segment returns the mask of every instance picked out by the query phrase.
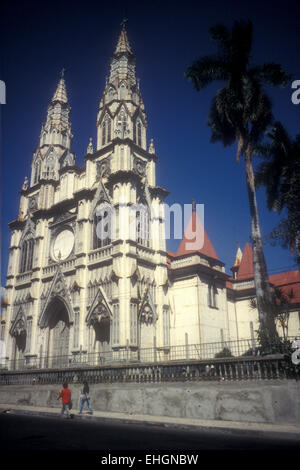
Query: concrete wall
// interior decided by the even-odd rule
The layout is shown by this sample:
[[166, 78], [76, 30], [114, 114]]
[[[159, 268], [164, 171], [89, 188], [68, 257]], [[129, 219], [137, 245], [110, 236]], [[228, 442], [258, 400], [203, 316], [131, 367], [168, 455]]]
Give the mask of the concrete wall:
[[[98, 384], [90, 386], [91, 402], [94, 410], [160, 416], [182, 417], [198, 419], [224, 420], [284, 424], [294, 424], [300, 422], [300, 383], [292, 380], [286, 381], [239, 382], [207, 383], [202, 382], [187, 384], [174, 383], [150, 384]], [[12, 386], [0, 386], [0, 404], [20, 404], [45, 407], [55, 407], [59, 409], [61, 405], [56, 399], [61, 388], [59, 385]], [[81, 385], [73, 383], [70, 387], [72, 391], [73, 407], [75, 411], [79, 409], [79, 400]]]

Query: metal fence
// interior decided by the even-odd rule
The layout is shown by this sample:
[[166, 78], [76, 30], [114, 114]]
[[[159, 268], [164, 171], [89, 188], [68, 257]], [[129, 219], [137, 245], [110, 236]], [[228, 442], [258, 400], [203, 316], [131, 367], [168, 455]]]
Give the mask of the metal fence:
[[164, 363], [121, 365], [95, 367], [87, 366], [79, 368], [29, 370], [25, 371], [12, 371], [0, 372], [0, 385], [11, 385], [54, 384], [66, 382], [70, 384], [75, 383], [81, 383], [86, 380], [90, 383], [127, 383], [131, 382], [142, 383], [148, 383], [198, 381], [226, 381], [259, 380], [273, 380], [295, 378], [295, 373], [290, 370], [289, 363], [283, 355], [273, 355], [273, 356], [217, 359], [196, 361], [192, 360], [176, 361]]
[[[97, 353], [91, 353], [81, 352], [76, 354], [59, 356], [44, 356], [36, 357], [30, 356], [17, 360], [6, 360], [1, 362], [0, 369], [13, 370], [44, 369], [59, 369], [89, 367], [123, 364], [160, 362], [184, 360], [204, 360], [217, 358], [251, 356], [260, 356], [260, 344], [254, 339], [243, 339], [245, 340], [216, 342], [197, 344], [189, 344], [166, 347], [148, 348], [127, 348]], [[279, 353], [285, 353], [284, 347], [282, 347]], [[298, 339], [294, 337], [290, 340]]]
[[297, 378], [296, 374], [291, 365], [291, 359], [283, 348], [278, 355], [261, 356], [259, 344], [253, 340], [236, 341], [190, 345], [134, 350], [128, 348], [122, 350], [103, 353], [80, 353], [75, 355], [46, 357], [28, 358], [18, 361], [8, 361], [0, 371], [0, 384], [29, 384], [38, 383], [43, 384], [68, 382], [74, 383], [86, 380], [92, 383], [135, 382], [152, 382], [194, 380], [236, 380]]

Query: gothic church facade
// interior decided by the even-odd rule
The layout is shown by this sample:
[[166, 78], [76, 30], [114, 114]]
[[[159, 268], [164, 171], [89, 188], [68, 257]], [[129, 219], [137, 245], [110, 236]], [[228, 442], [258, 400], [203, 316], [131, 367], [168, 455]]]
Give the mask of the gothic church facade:
[[[38, 146], [33, 155], [30, 180], [25, 179], [21, 192], [19, 216], [8, 225], [12, 231], [5, 298], [1, 320], [1, 339], [6, 344], [6, 358], [16, 365], [20, 359], [30, 366], [49, 367], [67, 364], [71, 357], [91, 358], [92, 363], [108, 358], [130, 357], [137, 360], [152, 361], [158, 355], [164, 359], [171, 358], [172, 347], [182, 345], [186, 348], [203, 344], [253, 338], [258, 324], [257, 311], [249, 309], [249, 298], [254, 295], [251, 247], [247, 244], [243, 253], [238, 250], [231, 278], [225, 271], [225, 266], [219, 259], [205, 231], [203, 248], [189, 252], [186, 246], [195, 225], [201, 227], [194, 210], [177, 254], [166, 250], [164, 202], [169, 191], [156, 185], [156, 157], [153, 139], [147, 144], [147, 118], [136, 72], [135, 60], [124, 26], [110, 63], [110, 70], [98, 111], [96, 149], [91, 139], [87, 149], [84, 168], [77, 167], [75, 154], [71, 150], [73, 137], [70, 120], [70, 111], [63, 72], [48, 108], [46, 122], [42, 127]], [[299, 334], [300, 273], [295, 271], [274, 282], [286, 288], [293, 286], [295, 293], [292, 326], [293, 334]], [[151, 206], [157, 209], [151, 215]]]

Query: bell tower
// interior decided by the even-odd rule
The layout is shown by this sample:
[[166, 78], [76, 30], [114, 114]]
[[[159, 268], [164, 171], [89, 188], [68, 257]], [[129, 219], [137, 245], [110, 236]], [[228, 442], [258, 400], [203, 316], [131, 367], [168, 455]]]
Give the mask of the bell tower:
[[59, 171], [64, 166], [73, 166], [75, 163], [75, 155], [70, 151], [73, 138], [71, 130], [70, 116], [71, 108], [68, 102], [65, 81], [64, 77], [65, 69], [63, 69], [56, 89], [47, 110], [47, 115], [46, 122], [42, 124], [41, 135], [40, 133], [39, 144], [33, 156], [31, 178], [31, 187], [43, 180], [57, 180]]
[[127, 35], [125, 27], [125, 21], [123, 21], [121, 33], [117, 45], [110, 62], [110, 73], [107, 79], [103, 95], [100, 102], [97, 121], [97, 150], [102, 149], [116, 138], [122, 139], [127, 138], [140, 148], [146, 150], [147, 143], [146, 139], [147, 119], [139, 84], [139, 79], [136, 78], [136, 68], [135, 59]]

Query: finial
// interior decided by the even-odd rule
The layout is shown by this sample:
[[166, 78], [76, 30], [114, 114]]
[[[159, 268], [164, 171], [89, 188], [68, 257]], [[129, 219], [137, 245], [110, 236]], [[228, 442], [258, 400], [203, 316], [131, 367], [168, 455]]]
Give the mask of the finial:
[[24, 181], [22, 188], [22, 190], [27, 190], [28, 188], [28, 178], [26, 175]]
[[149, 151], [149, 153], [154, 154], [155, 154], [155, 152], [154, 141], [152, 137], [150, 140]]
[[124, 31], [127, 21], [128, 23], [128, 19], [126, 18], [125, 17], [121, 23], [122, 28]]
[[195, 212], [196, 212], [196, 203], [194, 199], [192, 199], [192, 211]]
[[94, 152], [92, 140], [92, 137], [90, 137], [89, 142], [87, 149], [87, 154], [93, 154]]
[[64, 66], [61, 72], [61, 78], [64, 78], [64, 75], [66, 71], [65, 67]]

